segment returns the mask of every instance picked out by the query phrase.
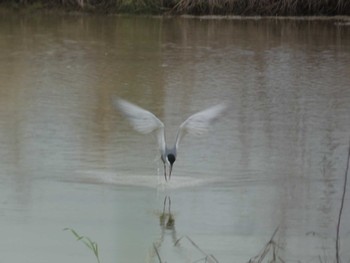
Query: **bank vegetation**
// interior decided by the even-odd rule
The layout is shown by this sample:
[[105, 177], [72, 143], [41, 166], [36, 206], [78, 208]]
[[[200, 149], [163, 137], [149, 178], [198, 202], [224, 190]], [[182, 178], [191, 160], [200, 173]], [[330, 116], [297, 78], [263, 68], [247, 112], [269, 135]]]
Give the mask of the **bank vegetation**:
[[24, 10], [39, 10], [62, 9], [65, 11], [74, 11], [108, 13], [159, 14], [167, 14], [178, 15], [182, 14], [201, 15], [218, 15], [269, 16], [321, 16], [350, 15], [350, 0], [0, 0], [1, 4], [13, 9]]

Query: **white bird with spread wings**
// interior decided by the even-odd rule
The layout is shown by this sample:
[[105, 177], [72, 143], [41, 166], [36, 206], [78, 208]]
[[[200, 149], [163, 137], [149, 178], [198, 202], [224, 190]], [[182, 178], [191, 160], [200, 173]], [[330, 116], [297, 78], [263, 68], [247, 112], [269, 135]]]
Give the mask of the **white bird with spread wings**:
[[133, 128], [137, 131], [143, 134], [147, 134], [153, 132], [155, 132], [161, 156], [164, 166], [164, 176], [166, 181], [168, 181], [166, 170], [166, 164], [169, 164], [169, 181], [171, 176], [172, 168], [177, 156], [177, 152], [180, 142], [185, 134], [200, 135], [206, 133], [209, 129], [210, 125], [214, 122], [226, 112], [229, 104], [223, 103], [216, 105], [194, 114], [189, 117], [182, 123], [178, 129], [176, 139], [174, 145], [170, 148], [166, 146], [164, 124], [152, 113], [123, 99], [117, 98], [115, 101], [115, 105], [120, 112], [127, 118]]

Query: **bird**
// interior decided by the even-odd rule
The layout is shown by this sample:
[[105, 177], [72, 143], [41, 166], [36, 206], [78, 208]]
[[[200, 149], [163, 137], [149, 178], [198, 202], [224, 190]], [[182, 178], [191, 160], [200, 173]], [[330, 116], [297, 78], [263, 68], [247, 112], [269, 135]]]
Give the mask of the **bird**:
[[[228, 109], [228, 103], [224, 102], [208, 108], [194, 114], [189, 117], [179, 126], [175, 140], [175, 143], [170, 147], [166, 144], [165, 135], [165, 127], [162, 121], [149, 111], [123, 99], [118, 97], [114, 99], [114, 104], [117, 110], [119, 110], [137, 132], [144, 134], [148, 134], [154, 132], [156, 135], [158, 145], [160, 153], [160, 157], [164, 165], [164, 173], [165, 181], [170, 180], [174, 163], [176, 160], [180, 142], [186, 134], [197, 135], [201, 135], [207, 132], [213, 122], [214, 122], [226, 113]], [[169, 166], [169, 178], [167, 178], [166, 167], [167, 163]]]

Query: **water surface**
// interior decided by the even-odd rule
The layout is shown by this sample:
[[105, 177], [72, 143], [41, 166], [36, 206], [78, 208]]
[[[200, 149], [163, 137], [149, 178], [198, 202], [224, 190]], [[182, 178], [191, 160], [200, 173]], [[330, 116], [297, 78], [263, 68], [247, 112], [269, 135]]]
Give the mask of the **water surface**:
[[[94, 254], [62, 228], [69, 227], [97, 242], [100, 249], [101, 262], [159, 262], [154, 247], [164, 262], [194, 262], [206, 256], [185, 237], [174, 247], [177, 239], [187, 235], [205, 253], [213, 255], [220, 262], [245, 262], [259, 253], [277, 227], [278, 256], [286, 262], [324, 262], [334, 261], [335, 232], [342, 191], [350, 126], [350, 27], [337, 24], [331, 20], [265, 20], [162, 18], [142, 17], [37, 15], [29, 16], [3, 15], [0, 19], [0, 163], [0, 244], [3, 260], [7, 262], [95, 262]], [[118, 95], [153, 112], [165, 122], [168, 142], [173, 143], [178, 125], [193, 113], [225, 100], [231, 103], [231, 111], [215, 125], [207, 136], [199, 138], [186, 137], [181, 145], [171, 181], [165, 184], [154, 137], [137, 134], [113, 107], [112, 100]], [[341, 255], [344, 262], [349, 261], [350, 223], [349, 197], [346, 196], [341, 232]]]

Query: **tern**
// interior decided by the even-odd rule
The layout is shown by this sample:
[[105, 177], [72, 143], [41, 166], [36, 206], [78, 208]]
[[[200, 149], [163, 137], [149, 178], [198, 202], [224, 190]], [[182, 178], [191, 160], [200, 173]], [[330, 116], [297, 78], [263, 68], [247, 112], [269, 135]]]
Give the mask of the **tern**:
[[179, 144], [185, 134], [200, 135], [206, 133], [209, 129], [210, 125], [214, 122], [226, 112], [228, 108], [228, 103], [223, 103], [216, 105], [194, 114], [189, 117], [179, 126], [174, 144], [172, 147], [168, 147], [166, 143], [164, 126], [163, 122], [152, 113], [132, 103], [120, 98], [116, 98], [114, 101], [115, 106], [124, 116], [135, 130], [143, 134], [155, 132], [161, 156], [161, 159], [164, 165], [164, 173], [165, 181], [168, 181], [166, 171], [166, 164], [169, 164], [169, 180], [170, 180], [174, 162], [176, 161]]

